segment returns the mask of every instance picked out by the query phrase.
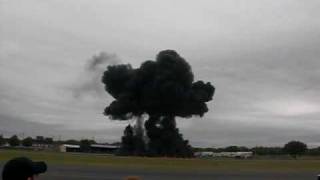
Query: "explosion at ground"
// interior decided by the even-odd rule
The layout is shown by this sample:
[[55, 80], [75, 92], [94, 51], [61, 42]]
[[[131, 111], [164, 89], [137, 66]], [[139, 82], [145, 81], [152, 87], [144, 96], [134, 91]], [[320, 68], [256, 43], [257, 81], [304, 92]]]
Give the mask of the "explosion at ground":
[[[201, 117], [208, 111], [207, 102], [211, 100], [214, 94], [215, 89], [210, 82], [205, 83], [201, 81], [194, 82], [194, 78], [191, 67], [178, 53], [172, 50], [164, 50], [158, 54], [155, 61], [148, 60], [141, 64], [140, 68], [135, 69], [129, 64], [114, 65], [108, 67], [103, 76], [102, 81], [105, 85], [105, 90], [115, 98], [111, 104], [105, 108], [104, 114], [115, 120], [127, 120], [133, 118], [137, 118], [138, 129], [135, 132], [130, 125], [126, 129], [122, 141], [123, 142], [122, 151], [123, 155], [133, 155], [167, 156], [188, 157], [193, 155], [188, 141], [183, 139], [176, 126], [175, 117], [178, 116], [186, 118], [196, 115]], [[148, 119], [144, 124], [146, 131], [147, 139], [143, 135], [141, 119], [143, 115], [148, 115]]]

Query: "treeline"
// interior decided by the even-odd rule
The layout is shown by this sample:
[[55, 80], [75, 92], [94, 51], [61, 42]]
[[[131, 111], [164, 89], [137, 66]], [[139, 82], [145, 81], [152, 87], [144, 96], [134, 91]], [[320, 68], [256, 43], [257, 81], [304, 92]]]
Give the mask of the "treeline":
[[[46, 146], [64, 144], [79, 145], [84, 147], [88, 146], [92, 144], [96, 144], [97, 142], [91, 139], [85, 139], [77, 140], [73, 139], [65, 140], [57, 140], [55, 141], [52, 137], [36, 136], [35, 138], [29, 137], [24, 138], [20, 138], [16, 135], [14, 135], [8, 138], [4, 138], [1, 134], [0, 137], [0, 146], [5, 146], [5, 145], [13, 147], [21, 146], [28, 147], [35, 145], [35, 146], [48, 145]], [[116, 143], [112, 143], [109, 145], [119, 145], [121, 144], [117, 142]], [[106, 143], [104, 144], [108, 144], [110, 143]]]
[[[284, 155], [288, 154], [288, 151], [283, 147], [269, 147], [259, 146], [251, 148], [246, 147], [242, 146], [227, 146], [229, 147], [219, 148], [194, 148], [192, 149], [196, 152], [206, 151], [211, 152], [248, 152], [248, 151], [252, 152], [256, 155]], [[316, 156], [320, 155], [320, 147], [315, 147], [317, 148], [307, 148], [305, 152], [304, 153], [305, 155]]]
[[54, 143], [53, 138], [49, 137], [38, 136], [35, 138], [30, 137], [22, 138], [21, 139], [16, 135], [14, 135], [9, 138], [4, 138], [1, 134], [0, 136], [0, 146], [8, 145], [12, 147], [21, 146], [29, 147], [35, 144], [37, 144], [41, 145], [42, 144], [51, 145]]
[[[247, 152], [249, 151], [254, 153], [254, 155], [280, 155], [293, 154], [291, 155], [299, 154], [303, 154], [313, 156], [320, 156], [320, 146], [313, 148], [308, 148], [304, 143], [296, 141], [291, 141], [286, 144], [282, 147], [271, 147], [259, 146], [250, 148], [243, 146], [229, 146], [221, 148], [205, 148], [193, 147], [192, 150], [194, 152], [217, 152], [215, 153], [222, 152]], [[94, 140], [90, 139], [74, 140], [76, 139], [63, 140], [59, 140], [55, 141], [52, 137], [37, 136], [34, 138], [30, 137], [22, 138], [20, 139], [16, 134], [8, 138], [4, 138], [1, 134], [0, 136], [0, 146], [5, 146], [16, 147], [21, 146], [25, 147], [38, 146], [49, 146], [63, 144], [79, 145], [84, 151], [89, 148], [91, 144], [97, 144]], [[123, 147], [119, 141], [114, 143], [103, 143], [105, 144], [114, 145]], [[118, 153], [121, 155], [121, 152]]]

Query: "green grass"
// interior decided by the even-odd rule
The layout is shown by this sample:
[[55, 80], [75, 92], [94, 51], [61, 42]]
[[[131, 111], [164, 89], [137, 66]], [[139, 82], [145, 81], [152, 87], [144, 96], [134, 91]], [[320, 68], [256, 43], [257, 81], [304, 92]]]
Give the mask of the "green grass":
[[299, 172], [303, 171], [308, 172], [315, 172], [320, 170], [320, 159], [307, 157], [296, 160], [290, 159], [279, 159], [261, 158], [244, 160], [226, 159], [186, 159], [164, 158], [154, 158], [132, 157], [123, 157], [103, 155], [87, 154], [78, 154], [66, 153], [35, 151], [7, 150], [0, 150], [0, 162], [4, 162], [14, 157], [21, 156], [25, 156], [35, 160], [40, 160], [45, 161], [49, 164], [81, 166], [90, 166], [118, 168], [133, 168], [153, 170], [172, 171], [250, 171], [258, 172], [259, 171], [267, 172], [265, 171], [280, 172]]

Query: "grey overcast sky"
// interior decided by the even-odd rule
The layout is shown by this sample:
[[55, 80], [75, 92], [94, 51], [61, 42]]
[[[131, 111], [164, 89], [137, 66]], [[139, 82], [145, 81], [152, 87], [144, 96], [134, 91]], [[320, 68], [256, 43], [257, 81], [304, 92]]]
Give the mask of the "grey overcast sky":
[[202, 118], [178, 119], [178, 126], [186, 138], [195, 146], [211, 146], [242, 145], [252, 146], [261, 145], [282, 145], [290, 140], [302, 140], [310, 146], [320, 146], [320, 26], [320, 0], [283, 0], [279, 1], [261, 0], [199, 0], [195, 1], [177, 0], [139, 0], [135, 1], [121, 0], [0, 0], [0, 134], [7, 136], [14, 134], [22, 136], [31, 136], [40, 135], [67, 138], [94, 138], [99, 141], [119, 141], [127, 122], [112, 121], [102, 115], [103, 110], [112, 100], [99, 82], [102, 72], [108, 64], [129, 63], [136, 67], [142, 62], [148, 59], [154, 59], [158, 52], [165, 49], [174, 49], [191, 64], [196, 79], [210, 81], [216, 88], [214, 99], [208, 104], [210, 111]]

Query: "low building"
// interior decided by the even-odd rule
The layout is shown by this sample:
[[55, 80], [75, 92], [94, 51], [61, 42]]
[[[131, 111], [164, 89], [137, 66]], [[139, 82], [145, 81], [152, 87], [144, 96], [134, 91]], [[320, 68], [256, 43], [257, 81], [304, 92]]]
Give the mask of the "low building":
[[46, 144], [40, 143], [42, 144], [38, 143], [34, 143], [33, 145], [32, 143], [32, 147], [37, 150], [38, 150], [53, 149], [54, 147], [54, 145], [52, 144]]
[[196, 152], [193, 154], [197, 157], [213, 157], [213, 155], [214, 153], [210, 151], [204, 151], [200, 152]]
[[114, 154], [119, 148], [119, 146], [115, 145], [99, 144], [94, 144], [90, 145], [90, 152], [95, 153], [101, 153]]
[[80, 145], [63, 144], [59, 146], [59, 151], [62, 152], [80, 152]]
[[253, 156], [253, 152], [196, 152], [195, 155], [197, 157], [225, 157], [238, 158], [242, 159], [251, 158]]
[[[119, 148], [120, 147], [116, 145], [98, 144], [92, 144], [91, 146], [90, 144], [90, 149], [87, 151], [85, 152], [92, 153], [97, 153], [114, 154]], [[64, 144], [63, 144], [59, 146], [59, 151], [62, 152], [82, 152], [80, 145]]]
[[219, 153], [214, 153], [213, 156], [216, 157], [226, 157], [241, 158], [245, 158], [243, 159], [249, 158], [253, 156], [253, 152], [221, 152]]

